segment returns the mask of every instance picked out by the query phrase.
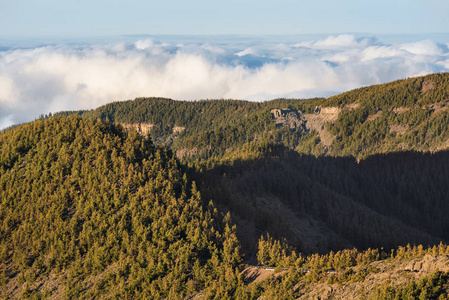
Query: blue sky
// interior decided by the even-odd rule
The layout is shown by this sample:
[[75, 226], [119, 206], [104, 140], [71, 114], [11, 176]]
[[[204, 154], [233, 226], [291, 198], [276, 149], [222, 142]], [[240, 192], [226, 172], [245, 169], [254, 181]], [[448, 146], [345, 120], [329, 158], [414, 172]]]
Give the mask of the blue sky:
[[252, 1], [232, 0], [223, 1], [201, 0], [180, 1], [170, 0], [159, 1], [137, 0], [74, 0], [70, 1], [42, 0], [0, 0], [0, 37], [6, 38], [55, 37], [71, 38], [97, 36], [111, 36], [127, 34], [156, 34], [205, 35], [228, 34], [279, 35], [357, 32], [379, 34], [407, 34], [445, 32], [449, 32], [449, 0], [379, 0], [375, 1], [355, 0], [318, 0], [314, 1], [288, 0], [269, 1], [265, 0]]
[[282, 97], [293, 98], [328, 97], [354, 88], [432, 73], [449, 71], [449, 0], [393, 0], [363, 1], [359, 0], [295, 1], [278, 0], [274, 1], [216, 1], [192, 0], [188, 1], [86, 0], [0, 0], [0, 129], [15, 124], [32, 120], [40, 115], [65, 110], [91, 109], [110, 102], [145, 97], [164, 97], [181, 100], [233, 98], [260, 101]]

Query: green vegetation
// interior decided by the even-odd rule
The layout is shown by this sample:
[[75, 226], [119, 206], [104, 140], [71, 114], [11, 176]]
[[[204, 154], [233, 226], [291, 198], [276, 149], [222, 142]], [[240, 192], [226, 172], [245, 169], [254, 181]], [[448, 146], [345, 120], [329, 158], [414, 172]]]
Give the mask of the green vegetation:
[[[367, 87], [355, 90], [327, 99], [325, 106], [342, 106], [357, 103], [359, 107], [353, 110], [348, 110], [341, 114], [335, 124], [328, 124], [329, 131], [335, 136], [334, 155], [348, 155], [364, 157], [374, 154], [395, 151], [402, 149], [413, 150], [435, 150], [437, 146], [449, 139], [448, 112], [445, 108], [448, 104], [449, 98], [449, 73], [443, 73], [396, 81], [391, 83]], [[391, 130], [391, 126], [402, 126], [406, 129], [402, 134]], [[381, 115], [374, 120], [367, 120], [370, 115], [375, 115], [377, 112]], [[443, 108], [440, 112], [437, 108]]]
[[436, 271], [430, 275], [423, 278], [417, 282], [411, 280], [404, 286], [397, 288], [388, 285], [384, 287], [379, 287], [371, 298], [374, 299], [418, 299], [422, 300], [429, 299], [448, 299], [449, 279], [449, 272], [445, 273]]
[[281, 145], [249, 143], [238, 152], [232, 152], [202, 168], [202, 172], [194, 173], [195, 179], [204, 197], [211, 199], [223, 210], [230, 211], [237, 223], [237, 232], [247, 257], [251, 255], [260, 232], [268, 232], [275, 240], [285, 238], [302, 253], [326, 252], [355, 247], [365, 249], [371, 247], [393, 249], [408, 243], [430, 245], [449, 240], [447, 212], [449, 208], [447, 200], [449, 171], [449, 152], [427, 153], [406, 152], [372, 156], [359, 162], [352, 158], [316, 157], [297, 153]]
[[[250, 286], [252, 300], [262, 296], [279, 299], [296, 299], [308, 291], [311, 286], [318, 284], [337, 284], [341, 286], [351, 283], [363, 282], [369, 274], [377, 274], [381, 271], [374, 266], [374, 262], [378, 266], [382, 266], [382, 262], [387, 266], [394, 267], [394, 263], [399, 263], [408, 259], [420, 259], [427, 255], [449, 255], [449, 247], [442, 244], [424, 249], [421, 245], [401, 247], [390, 253], [377, 249], [368, 249], [362, 252], [355, 249], [332, 252], [322, 255], [299, 256], [295, 253], [285, 256], [279, 256], [280, 260], [273, 262], [273, 267], [279, 263], [283, 265], [285, 261], [290, 260], [287, 270], [278, 275], [274, 274], [269, 279], [259, 283], [255, 283]], [[383, 285], [375, 288], [367, 297], [362, 293], [356, 298], [383, 299], [447, 299], [449, 287], [449, 273], [436, 270], [431, 274], [423, 277], [419, 280], [409, 279], [406, 284], [397, 284], [385, 281]], [[279, 243], [274, 242], [267, 244], [265, 239], [260, 239], [266, 246], [259, 250], [258, 256], [265, 260], [264, 252], [284, 253], [283, 249], [279, 250]], [[268, 244], [272, 247], [267, 248]]]
[[40, 297], [52, 292], [47, 289], [32, 290], [46, 276], [57, 276], [58, 284], [65, 286], [64, 297], [89, 298], [98, 296], [124, 298], [180, 298], [201, 290], [213, 299], [213, 295], [232, 295], [240, 285], [239, 272], [235, 269], [241, 261], [238, 243], [228, 217], [222, 222], [212, 203], [204, 203], [194, 184], [189, 183], [172, 154], [166, 149], [153, 146], [150, 140], [142, 138], [135, 132], [127, 133], [122, 128], [100, 121], [58, 117], [21, 126], [0, 136], [1, 151], [0, 158], [1, 177], [0, 242], [2, 280], [5, 285], [15, 277], [27, 287], [21, 297]]
[[[0, 298], [82, 298], [171, 299], [197, 298], [216, 299], [293, 299], [312, 289], [315, 284], [344, 284], [362, 282], [369, 276], [385, 271], [377, 262], [392, 263], [407, 259], [419, 259], [427, 255], [448, 255], [449, 202], [449, 154], [447, 150], [449, 137], [449, 76], [446, 72], [358, 89], [326, 99], [280, 99], [259, 103], [231, 100], [197, 101], [192, 102], [153, 98], [111, 103], [91, 111], [63, 112], [5, 130], [0, 135]], [[385, 284], [376, 288], [372, 297], [389, 299], [442, 298], [446, 294], [448, 273], [437, 272], [417, 280], [410, 278], [405, 285]], [[242, 273], [244, 262], [274, 267], [273, 275], [263, 282], [245, 283]], [[148, 134], [139, 135], [129, 124], [150, 123]]]
[[[263, 103], [232, 100], [210, 100], [187, 102], [189, 101], [174, 101], [169, 99], [151, 98], [139, 98], [132, 101], [115, 102], [91, 111], [63, 112], [59, 115], [78, 114], [85, 118], [109, 120], [114, 122], [126, 124], [146, 123], [155, 125], [151, 131], [152, 138], [159, 144], [169, 146], [174, 150], [199, 149], [194, 158], [205, 159], [224, 154], [228, 150], [237, 148], [250, 141], [259, 140], [277, 142], [281, 142], [292, 147], [297, 147], [302, 133], [298, 130], [290, 130], [282, 127], [278, 129], [272, 120], [271, 109], [283, 107], [299, 110], [306, 110], [319, 100], [309, 100], [305, 102], [281, 99]], [[174, 134], [172, 129], [177, 126], [185, 129], [178, 134]], [[187, 160], [191, 157], [186, 155]]]
[[[438, 150], [449, 138], [449, 73], [440, 73], [357, 89], [326, 99], [320, 98], [304, 100], [280, 99], [260, 103], [232, 100], [177, 101], [158, 98], [139, 98], [132, 101], [115, 102], [90, 111], [62, 112], [62, 115], [78, 114], [85, 118], [99, 118], [125, 124], [147, 123], [155, 125], [150, 132], [155, 143], [168, 146], [179, 154], [184, 161], [202, 160], [219, 157], [232, 150], [238, 149], [248, 142], [259, 141], [266, 143], [278, 143], [304, 154], [340, 156], [351, 156], [362, 158], [375, 154], [394, 152], [405, 150], [431, 151]], [[316, 130], [291, 129], [287, 126], [278, 126], [273, 122], [272, 109], [287, 109], [299, 111], [303, 114], [313, 114], [315, 107], [336, 107], [342, 109], [335, 123], [327, 122], [326, 127], [334, 138], [331, 147], [324, 147]], [[176, 133], [172, 130], [176, 127], [182, 127], [183, 131]]]

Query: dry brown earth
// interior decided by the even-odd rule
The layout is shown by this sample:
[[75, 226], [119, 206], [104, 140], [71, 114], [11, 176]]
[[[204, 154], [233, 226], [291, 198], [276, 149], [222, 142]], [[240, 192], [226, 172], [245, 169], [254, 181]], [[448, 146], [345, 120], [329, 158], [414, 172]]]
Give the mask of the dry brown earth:
[[[418, 280], [433, 273], [437, 270], [444, 272], [449, 271], [449, 255], [427, 255], [422, 258], [408, 259], [400, 259], [376, 261], [363, 268], [369, 267], [376, 268], [380, 272], [368, 274], [364, 280], [359, 282], [350, 282], [342, 284], [336, 284], [318, 283], [303, 287], [303, 291], [302, 296], [298, 299], [360, 299], [369, 298], [375, 291], [378, 287], [385, 284], [389, 284], [397, 287], [405, 284], [411, 279]], [[354, 271], [359, 271], [355, 267]], [[331, 276], [329, 273], [327, 276]]]

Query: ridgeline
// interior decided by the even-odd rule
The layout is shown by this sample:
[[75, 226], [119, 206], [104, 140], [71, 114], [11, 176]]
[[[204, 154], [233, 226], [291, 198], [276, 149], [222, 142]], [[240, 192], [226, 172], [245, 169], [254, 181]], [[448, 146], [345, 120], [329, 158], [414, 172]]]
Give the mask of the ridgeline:
[[[232, 100], [177, 101], [169, 99], [145, 98], [113, 103], [88, 111], [63, 112], [3, 131], [0, 135], [0, 267], [0, 296], [6, 298], [45, 298], [256, 299], [262, 296], [279, 299], [319, 297], [385, 298], [404, 297], [444, 297], [447, 287], [448, 236], [449, 218], [449, 74], [441, 73], [362, 88], [325, 99], [279, 99], [260, 103]], [[261, 264], [277, 268], [267, 280], [258, 280], [255, 271], [244, 271], [244, 262], [251, 265]], [[389, 283], [390, 276], [402, 278]]]

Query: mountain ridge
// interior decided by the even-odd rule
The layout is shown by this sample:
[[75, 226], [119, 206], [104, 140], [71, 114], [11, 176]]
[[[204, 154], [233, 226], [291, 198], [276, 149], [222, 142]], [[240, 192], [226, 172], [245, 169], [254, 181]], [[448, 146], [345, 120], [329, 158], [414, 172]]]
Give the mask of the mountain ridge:
[[[449, 100], [449, 73], [437, 73], [428, 75], [360, 88], [327, 98], [302, 99], [279, 99], [262, 102], [252, 102], [240, 100], [219, 100], [179, 101], [161, 98], [138, 98], [134, 100], [111, 103], [89, 111], [61, 112], [62, 115], [76, 114], [86, 118], [98, 118], [132, 126], [142, 123], [151, 127], [150, 134], [156, 143], [168, 146], [175, 151], [197, 149], [192, 156], [182, 158], [190, 161], [224, 155], [227, 149], [240, 147], [245, 143], [260, 140], [283, 144], [302, 153], [320, 155], [366, 157], [373, 154], [405, 150], [434, 151], [445, 149], [449, 142], [448, 114]], [[308, 128], [285, 126], [279, 126], [273, 111], [282, 110], [294, 111], [309, 118]], [[174, 132], [173, 128], [183, 128], [183, 132]]]
[[[112, 103], [90, 111], [63, 112], [3, 131], [0, 135], [0, 296], [7, 298], [112, 298], [257, 299], [261, 297], [291, 299], [307, 295], [325, 297], [340, 295], [364, 296], [363, 289], [370, 288], [370, 298], [392, 298], [396, 295], [447, 295], [448, 269], [439, 267], [448, 256], [449, 196], [449, 73], [440, 73], [358, 89], [325, 99], [279, 99], [260, 103], [232, 100], [200, 101], [191, 102], [154, 98]], [[242, 261], [274, 267], [276, 275], [254, 283], [245, 282]], [[381, 280], [375, 290], [369, 282], [379, 273], [392, 274], [391, 268], [402, 284], [396, 285]], [[356, 282], [357, 292], [350, 294], [346, 288]], [[402, 269], [418, 270], [419, 276], [412, 276]], [[425, 273], [417, 267], [426, 264]]]

